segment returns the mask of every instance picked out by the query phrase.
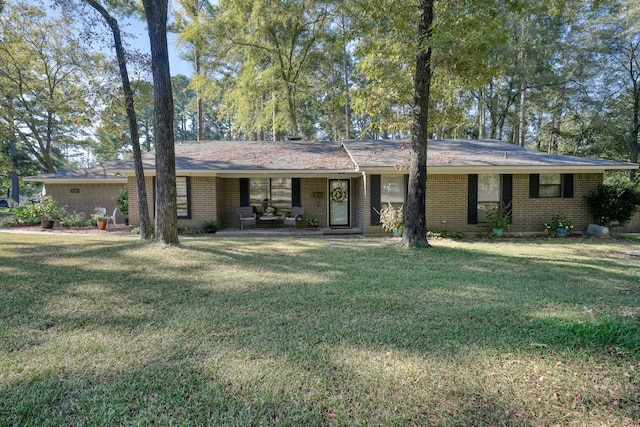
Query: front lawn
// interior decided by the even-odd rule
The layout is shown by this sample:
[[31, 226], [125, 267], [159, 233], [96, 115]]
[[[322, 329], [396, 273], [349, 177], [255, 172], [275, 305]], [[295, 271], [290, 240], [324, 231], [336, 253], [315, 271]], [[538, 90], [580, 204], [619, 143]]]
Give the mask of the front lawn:
[[634, 241], [600, 241], [580, 238], [497, 241], [435, 241], [432, 249], [406, 252], [392, 239], [182, 237], [183, 248], [166, 248], [142, 243], [133, 236], [0, 233], [0, 425], [341, 425], [635, 425], [640, 424], [640, 259], [626, 255], [640, 248]]

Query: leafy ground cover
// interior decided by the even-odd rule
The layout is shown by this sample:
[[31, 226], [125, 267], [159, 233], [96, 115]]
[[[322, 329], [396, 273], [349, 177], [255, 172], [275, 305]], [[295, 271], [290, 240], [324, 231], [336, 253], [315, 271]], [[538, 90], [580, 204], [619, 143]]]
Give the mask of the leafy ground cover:
[[407, 252], [390, 239], [184, 237], [182, 248], [165, 248], [141, 242], [134, 236], [61, 235], [0, 233], [0, 425], [481, 425], [637, 425], [640, 421], [640, 261], [626, 254], [639, 249], [636, 241], [601, 241], [578, 238], [489, 241], [436, 241], [433, 249]]

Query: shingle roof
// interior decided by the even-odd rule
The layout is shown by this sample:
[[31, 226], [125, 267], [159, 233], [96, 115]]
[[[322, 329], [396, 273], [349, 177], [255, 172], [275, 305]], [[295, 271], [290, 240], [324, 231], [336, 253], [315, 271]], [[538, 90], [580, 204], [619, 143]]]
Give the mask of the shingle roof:
[[102, 181], [107, 180], [115, 182], [122, 182], [126, 183], [127, 179], [126, 176], [118, 175], [117, 176], [110, 170], [109, 163], [100, 165], [89, 168], [85, 168], [70, 170], [61, 170], [55, 173], [44, 174], [35, 176], [25, 177], [25, 181], [34, 181], [36, 182], [44, 180], [48, 181], [57, 180], [74, 180], [78, 181], [83, 180], [91, 181], [96, 180]]
[[[636, 164], [582, 157], [548, 154], [500, 141], [490, 140], [429, 140], [428, 147], [427, 166], [435, 169], [452, 168], [489, 168], [493, 167], [514, 168], [549, 168], [553, 167], [572, 168], [630, 169], [637, 168]], [[406, 141], [389, 140], [359, 141], [343, 141], [344, 147], [360, 169], [372, 169], [389, 168], [408, 165], [409, 151], [409, 145], [403, 150], [403, 145]]]
[[[402, 146], [407, 141], [389, 140], [350, 140], [345, 142], [317, 141], [258, 142], [226, 141], [180, 142], [175, 144], [176, 166], [177, 173], [235, 173], [257, 172], [274, 173], [301, 172], [336, 173], [396, 169], [408, 166], [410, 151]], [[580, 157], [547, 154], [496, 140], [429, 140], [427, 163], [431, 173], [442, 173], [462, 171], [503, 170], [512, 173], [516, 170], [526, 173], [544, 169], [588, 170], [635, 169], [637, 164]], [[125, 177], [114, 176], [115, 172], [134, 173], [133, 161], [119, 161], [88, 169], [79, 169], [29, 177], [28, 181], [83, 180], [121, 180]], [[146, 171], [153, 171], [155, 167], [155, 151], [143, 154], [143, 163]]]
[[[321, 141], [254, 142], [242, 141], [197, 141], [175, 143], [176, 169], [186, 171], [246, 171], [250, 170], [279, 171], [355, 171], [355, 166], [339, 142]], [[155, 152], [144, 153], [143, 160], [145, 169], [155, 169]], [[116, 169], [125, 168], [133, 168], [133, 163], [129, 161], [114, 165]]]

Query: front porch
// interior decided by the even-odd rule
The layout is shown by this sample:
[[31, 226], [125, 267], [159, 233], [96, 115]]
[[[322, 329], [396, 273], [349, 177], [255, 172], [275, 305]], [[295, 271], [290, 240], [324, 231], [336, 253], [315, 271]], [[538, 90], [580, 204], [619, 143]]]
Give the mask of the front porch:
[[355, 228], [254, 228], [242, 230], [238, 228], [226, 228], [216, 232], [216, 236], [227, 237], [256, 236], [269, 236], [273, 237], [280, 236], [299, 236], [303, 237], [326, 236], [363, 236], [363, 231]]

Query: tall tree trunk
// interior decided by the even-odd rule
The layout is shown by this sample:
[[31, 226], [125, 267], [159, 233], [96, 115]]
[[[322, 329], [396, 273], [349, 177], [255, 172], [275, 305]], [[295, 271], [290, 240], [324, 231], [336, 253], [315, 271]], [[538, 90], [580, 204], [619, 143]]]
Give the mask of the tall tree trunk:
[[[630, 147], [630, 161], [634, 163], [638, 163], [639, 150], [640, 140], [639, 142], [640, 126], [640, 85], [637, 80], [633, 79], [633, 123]], [[633, 182], [637, 176], [637, 171], [633, 169], [630, 173], [630, 178]], [[631, 69], [633, 72], [633, 67]]]
[[562, 121], [562, 113], [563, 107], [564, 91], [562, 87], [558, 91], [556, 99], [556, 103], [553, 108], [553, 112], [551, 120], [551, 131], [548, 145], [547, 150], [548, 153], [557, 154], [559, 147], [559, 140]]
[[179, 244], [177, 229], [177, 197], [175, 169], [174, 122], [174, 114], [167, 40], [167, 0], [143, 0], [147, 23], [150, 42], [154, 88], [154, 115], [156, 158], [156, 207], [155, 240], [161, 243], [171, 245]]
[[[631, 135], [631, 153], [629, 160], [633, 163], [638, 163], [638, 153], [640, 150], [640, 139], [639, 141], [640, 133], [640, 85], [635, 80], [633, 83], [633, 127]], [[629, 172], [629, 178], [634, 182], [637, 176], [637, 171], [633, 170]]]
[[431, 56], [432, 50], [430, 43], [434, 13], [434, 0], [420, 0], [420, 20], [418, 30], [418, 52], [416, 58], [416, 69], [414, 81], [414, 106], [411, 142], [409, 181], [405, 226], [403, 237], [403, 244], [409, 248], [420, 247], [428, 247], [426, 220], [426, 190], [427, 168], [428, 120], [428, 113], [431, 78]]
[[134, 162], [138, 200], [138, 204], [140, 227], [140, 236], [143, 241], [151, 238], [149, 214], [144, 173], [139, 138], [139, 130], [134, 105], [134, 98], [128, 74], [126, 58], [126, 54], [123, 46], [118, 22], [104, 7], [95, 0], [85, 0], [89, 5], [99, 12], [106, 21], [112, 31], [125, 100], [125, 106], [131, 140]]
[[521, 83], [520, 92], [519, 109], [518, 114], [518, 118], [517, 137], [518, 135], [517, 143], [520, 147], [524, 147], [525, 143], [526, 124], [525, 117], [525, 110], [526, 90], [526, 86], [524, 80]]
[[540, 131], [543, 127], [543, 123], [544, 123], [542, 115], [539, 111], [537, 114], [536, 127], [535, 126], [536, 132], [535, 140], [536, 146], [536, 150], [541, 152], [542, 148], [542, 142], [540, 136]]
[[485, 93], [484, 88], [480, 88], [478, 98], [478, 131], [479, 139], [486, 139], [486, 106]]
[[349, 61], [348, 62], [347, 42], [346, 37], [344, 34], [344, 30], [346, 26], [344, 14], [342, 14], [342, 20], [343, 38], [344, 36], [343, 45], [343, 66], [344, 74], [345, 96], [345, 137], [347, 140], [351, 139], [351, 119], [350, 96]]
[[12, 164], [11, 183], [12, 181], [11, 190], [11, 197], [15, 202], [20, 203], [20, 199], [19, 194], [20, 192], [19, 187], [18, 164], [17, 152], [16, 147], [16, 143], [14, 139], [10, 139], [10, 155]]
[[272, 130], [273, 136], [273, 141], [282, 141], [282, 133], [278, 126], [277, 120], [278, 114], [279, 116], [279, 111], [277, 103], [278, 101], [276, 92], [273, 92], [272, 96], [273, 100], [272, 120], [273, 124]]
[[[204, 120], [203, 103], [202, 98], [200, 92], [200, 88], [196, 89], [197, 111], [197, 141], [201, 141], [204, 140]], [[200, 56], [198, 49], [198, 46], [194, 46], [195, 56], [195, 73], [196, 79], [199, 79], [201, 71]]]
[[287, 102], [289, 113], [289, 119], [292, 130], [293, 135], [289, 136], [299, 136], [299, 130], [298, 126], [297, 117], [295, 97], [295, 89], [293, 88], [293, 84], [288, 84], [286, 94], [287, 92]]
[[[265, 139], [265, 133], [264, 129], [261, 124], [260, 127], [258, 131], [257, 130], [258, 136], [258, 140], [260, 141], [264, 141]], [[260, 98], [259, 111], [260, 115], [263, 113], [265, 100], [265, 96], [263, 93]]]
[[144, 125], [145, 135], [145, 140], [144, 145], [146, 152], [147, 152], [151, 151], [152, 135], [151, 135], [149, 123], [145, 120], [145, 127]]

